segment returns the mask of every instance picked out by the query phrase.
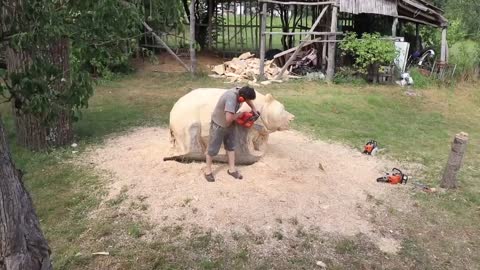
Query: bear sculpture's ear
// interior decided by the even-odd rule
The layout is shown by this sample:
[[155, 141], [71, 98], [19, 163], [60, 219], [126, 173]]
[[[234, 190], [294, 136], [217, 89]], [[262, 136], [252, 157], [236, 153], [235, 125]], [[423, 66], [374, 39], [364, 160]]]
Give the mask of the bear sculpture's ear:
[[268, 103], [274, 101], [274, 98], [271, 94], [267, 94], [265, 97], [265, 101]]

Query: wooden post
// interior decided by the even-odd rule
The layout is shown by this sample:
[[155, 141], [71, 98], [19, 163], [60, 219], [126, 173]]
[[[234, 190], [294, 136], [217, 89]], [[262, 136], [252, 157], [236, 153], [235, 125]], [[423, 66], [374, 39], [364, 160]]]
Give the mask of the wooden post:
[[327, 51], [328, 43], [324, 43], [323, 45], [322, 43], [322, 58], [321, 60], [322, 72], [324, 72], [326, 68], [327, 62]]
[[[327, 70], [326, 79], [328, 82], [332, 82], [334, 77], [335, 69], [335, 59], [336, 47], [336, 43], [332, 41], [332, 42], [328, 43], [328, 63]], [[337, 31], [338, 7], [336, 5], [332, 7], [331, 30], [332, 34], [333, 33]], [[336, 40], [336, 36], [334, 35], [330, 35], [329, 38], [331, 40]]]
[[[234, 0], [233, 3], [234, 10], [233, 14], [234, 26], [233, 32], [234, 44], [234, 51], [238, 51], [237, 33], [237, 10], [236, 1], [238, 0]], [[230, 43], [230, 36], [228, 42]]]
[[447, 63], [448, 46], [447, 41], [447, 28], [445, 27], [443, 28], [442, 29], [441, 47], [441, 55], [440, 57], [441, 63]]
[[190, 50], [191, 66], [190, 70], [192, 74], [195, 74], [197, 61], [196, 56], [195, 45], [196, 41], [195, 36], [195, 0], [191, 0], [190, 7]]
[[214, 16], [213, 15], [214, 8], [213, 3], [214, 5], [213, 0], [208, 0], [208, 43], [207, 45], [209, 50], [213, 49], [212, 48], [213, 39], [212, 41], [213, 34], [213, 26], [212, 28]]
[[[275, 6], [273, 5], [271, 10], [270, 17], [270, 32], [273, 32], [273, 24], [274, 12]], [[269, 35], [269, 44], [268, 48], [271, 49], [273, 48], [273, 36], [271, 35]]]
[[394, 21], [392, 27], [392, 37], [394, 37], [394, 39], [397, 35], [397, 26], [399, 21], [398, 18], [394, 18]]
[[262, 3], [261, 19], [260, 44], [260, 80], [264, 80], [265, 59], [266, 41], [266, 36], [265, 31], [266, 33], [267, 7], [267, 3]]
[[461, 132], [455, 136], [454, 140], [452, 144], [450, 156], [443, 175], [441, 185], [439, 185], [443, 188], [449, 188], [449, 189], [457, 187], [457, 174], [460, 169], [462, 165], [464, 156], [466, 151], [466, 147], [468, 142], [468, 133]]
[[419, 30], [419, 23], [416, 23], [416, 48], [414, 49], [419, 50], [421, 49], [420, 35]]

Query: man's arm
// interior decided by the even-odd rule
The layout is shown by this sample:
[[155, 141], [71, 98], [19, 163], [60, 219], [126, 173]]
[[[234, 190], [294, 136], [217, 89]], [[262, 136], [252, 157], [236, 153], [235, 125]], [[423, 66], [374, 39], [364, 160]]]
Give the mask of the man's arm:
[[232, 123], [234, 121], [243, 114], [243, 112], [237, 113], [225, 112], [226, 120], [227, 127], [228, 125], [229, 127]]

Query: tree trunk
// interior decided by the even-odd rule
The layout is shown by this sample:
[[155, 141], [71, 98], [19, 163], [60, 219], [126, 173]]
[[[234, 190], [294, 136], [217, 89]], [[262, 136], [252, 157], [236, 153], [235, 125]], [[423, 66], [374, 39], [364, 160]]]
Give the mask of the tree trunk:
[[[71, 112], [71, 108], [64, 108], [59, 111], [55, 119], [47, 124], [42, 118], [36, 115], [25, 113], [15, 105], [20, 101], [13, 99], [13, 109], [15, 117], [15, 121], [17, 134], [17, 140], [18, 144], [32, 150], [42, 150], [52, 146], [62, 146], [71, 143], [73, 139], [73, 132]], [[68, 82], [69, 72], [69, 43], [68, 39], [63, 39], [53, 43], [41, 52], [46, 55], [50, 62], [56, 65], [62, 72], [64, 77]], [[31, 64], [30, 52], [20, 51], [19, 52], [9, 48], [7, 51], [7, 69], [9, 73], [23, 71]], [[69, 86], [59, 80], [54, 86], [59, 93], [63, 91]]]
[[0, 225], [0, 270], [21, 270], [25, 269], [34, 270], [47, 270], [52, 269], [50, 258], [50, 251], [47, 242], [42, 233], [38, 219], [33, 207], [31, 198], [26, 190], [22, 181], [22, 175], [20, 171], [16, 169], [12, 160], [6, 140], [3, 124], [0, 120]]

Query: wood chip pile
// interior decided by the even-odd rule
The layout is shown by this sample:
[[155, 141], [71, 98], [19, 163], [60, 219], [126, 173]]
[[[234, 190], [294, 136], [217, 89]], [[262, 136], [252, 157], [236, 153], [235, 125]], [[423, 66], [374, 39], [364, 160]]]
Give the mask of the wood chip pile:
[[[259, 70], [260, 66], [260, 59], [254, 57], [254, 54], [247, 52], [231, 60], [219, 65], [214, 66], [212, 70], [214, 74], [210, 75], [211, 77], [218, 78], [226, 78], [228, 83], [241, 82], [247, 82], [251, 84], [257, 84], [257, 78], [260, 74]], [[275, 79], [280, 72], [281, 68], [276, 65], [273, 60], [265, 61], [265, 77], [269, 82], [276, 81]], [[282, 77], [284, 80], [289, 78], [289, 72], [285, 71]]]

